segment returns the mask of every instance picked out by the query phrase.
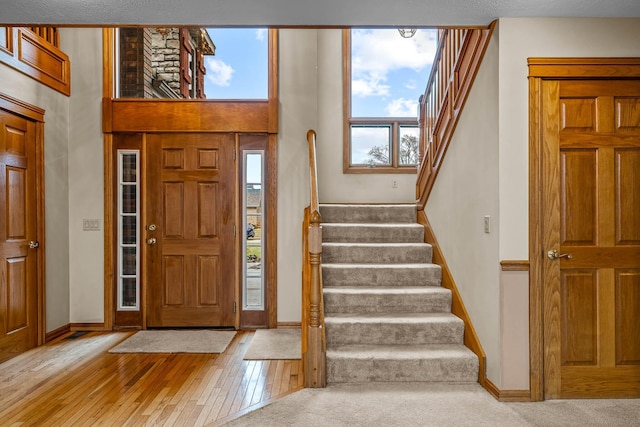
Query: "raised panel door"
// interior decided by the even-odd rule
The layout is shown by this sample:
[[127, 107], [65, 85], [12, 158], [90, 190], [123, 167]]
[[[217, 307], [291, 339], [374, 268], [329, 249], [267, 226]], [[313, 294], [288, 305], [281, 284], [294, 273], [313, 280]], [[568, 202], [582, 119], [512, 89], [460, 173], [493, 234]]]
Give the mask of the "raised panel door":
[[235, 284], [235, 239], [233, 230], [235, 218], [235, 169], [232, 154], [236, 139], [230, 134], [149, 134], [147, 138], [147, 170], [146, 189], [147, 223], [156, 225], [156, 229], [143, 231], [144, 240], [155, 239], [152, 244], [147, 244], [147, 327], [216, 327], [235, 326], [234, 306]]

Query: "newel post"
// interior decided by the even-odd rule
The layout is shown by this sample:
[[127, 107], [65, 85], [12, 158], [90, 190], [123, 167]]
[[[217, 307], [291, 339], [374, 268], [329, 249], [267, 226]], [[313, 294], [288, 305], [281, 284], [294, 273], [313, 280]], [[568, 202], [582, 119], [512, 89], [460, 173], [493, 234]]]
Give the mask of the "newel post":
[[321, 304], [322, 298], [321, 294], [322, 290], [321, 262], [322, 246], [322, 228], [321, 226], [322, 218], [318, 210], [314, 210], [311, 214], [310, 225], [308, 231], [308, 237], [310, 268], [310, 283], [309, 316], [307, 356], [305, 368], [305, 376], [307, 387], [314, 388], [321, 388], [326, 386], [326, 361], [322, 330], [322, 308]]

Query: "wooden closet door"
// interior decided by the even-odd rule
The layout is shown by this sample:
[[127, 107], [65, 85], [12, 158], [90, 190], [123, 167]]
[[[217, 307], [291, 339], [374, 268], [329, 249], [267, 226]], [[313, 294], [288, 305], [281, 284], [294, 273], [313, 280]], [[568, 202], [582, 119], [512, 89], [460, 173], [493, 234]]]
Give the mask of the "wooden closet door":
[[[35, 126], [33, 122], [0, 110], [0, 362], [27, 350], [37, 345], [37, 302], [36, 217], [36, 195], [35, 170], [36, 152]], [[34, 247], [30, 248], [31, 239]]]
[[234, 235], [235, 209], [235, 169], [233, 155], [235, 139], [233, 134], [148, 134], [147, 139], [146, 216], [148, 221], [142, 233], [147, 246], [148, 327], [235, 326], [234, 306], [235, 284], [235, 240]]
[[544, 161], [544, 231], [545, 251], [558, 251], [545, 257], [544, 312], [545, 366], [545, 394], [546, 398], [595, 397], [640, 397], [640, 80], [579, 80], [575, 81], [548, 81], [543, 83], [545, 143]]

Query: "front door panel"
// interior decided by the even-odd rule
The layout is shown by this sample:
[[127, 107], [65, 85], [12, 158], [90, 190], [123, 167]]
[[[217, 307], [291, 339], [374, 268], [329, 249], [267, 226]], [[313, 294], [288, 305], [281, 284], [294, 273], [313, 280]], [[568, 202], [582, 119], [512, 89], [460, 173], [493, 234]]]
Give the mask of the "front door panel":
[[232, 156], [235, 139], [232, 134], [148, 134], [146, 144], [147, 150], [146, 165], [147, 169], [146, 190], [147, 223], [143, 232], [148, 260], [148, 314], [147, 327], [234, 326], [235, 262], [234, 224], [235, 214], [234, 160]]

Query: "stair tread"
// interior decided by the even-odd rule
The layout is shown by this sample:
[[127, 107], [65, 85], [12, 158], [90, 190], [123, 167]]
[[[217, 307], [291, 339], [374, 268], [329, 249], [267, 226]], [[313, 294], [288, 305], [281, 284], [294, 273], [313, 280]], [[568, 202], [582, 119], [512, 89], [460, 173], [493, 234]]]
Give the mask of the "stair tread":
[[424, 226], [417, 223], [397, 223], [393, 222], [383, 223], [371, 223], [367, 222], [355, 223], [332, 223], [324, 222], [320, 225], [330, 227], [341, 227], [348, 228], [361, 227], [384, 228], [390, 227], [397, 228], [424, 229]]
[[356, 246], [376, 248], [385, 247], [401, 248], [410, 247], [422, 247], [429, 248], [433, 246], [431, 244], [425, 243], [399, 242], [323, 242], [322, 245], [329, 247], [358, 247]]
[[463, 322], [460, 318], [449, 312], [442, 312], [412, 313], [333, 313], [325, 315], [325, 323], [385, 323], [387, 324], [394, 323], [406, 325], [408, 324], [425, 322], [434, 323], [440, 322], [444, 323], [455, 322]]
[[477, 360], [477, 356], [463, 344], [417, 344], [403, 345], [363, 344], [336, 344], [326, 351], [327, 358], [342, 358], [369, 359], [414, 359], [419, 358], [423, 359], [450, 358], [465, 358]]
[[430, 268], [438, 269], [442, 268], [438, 265], [433, 263], [327, 263], [323, 262], [321, 267], [336, 268], [377, 268], [382, 269], [386, 268], [393, 269], [407, 269]]
[[422, 286], [325, 286], [323, 289], [325, 293], [345, 294], [349, 295], [364, 294], [391, 295], [399, 295], [403, 294], [416, 295], [424, 294], [433, 295], [448, 295], [451, 291], [445, 288], [434, 286]]

